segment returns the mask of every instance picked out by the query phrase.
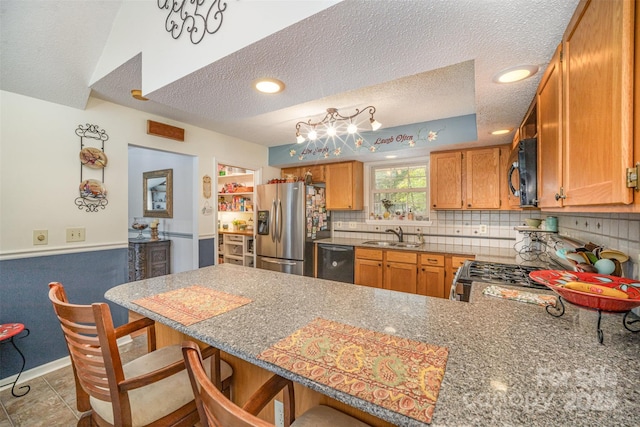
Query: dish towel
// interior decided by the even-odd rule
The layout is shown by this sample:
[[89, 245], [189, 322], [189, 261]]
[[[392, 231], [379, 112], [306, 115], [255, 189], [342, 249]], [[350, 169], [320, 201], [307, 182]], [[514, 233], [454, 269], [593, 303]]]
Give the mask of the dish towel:
[[485, 295], [534, 304], [544, 306], [550, 305], [555, 307], [556, 303], [556, 297], [552, 295], [535, 294], [535, 293], [500, 287], [492, 284], [483, 290], [483, 294]]

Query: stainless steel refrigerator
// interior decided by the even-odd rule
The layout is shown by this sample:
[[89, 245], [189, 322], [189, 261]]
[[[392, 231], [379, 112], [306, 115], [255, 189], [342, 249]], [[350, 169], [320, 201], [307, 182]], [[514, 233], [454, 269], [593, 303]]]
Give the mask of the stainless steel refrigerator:
[[257, 191], [256, 209], [257, 213], [256, 252], [258, 268], [300, 275], [313, 276], [313, 239], [330, 237], [329, 217], [325, 204], [325, 188], [317, 186], [306, 185], [301, 182], [258, 185]]

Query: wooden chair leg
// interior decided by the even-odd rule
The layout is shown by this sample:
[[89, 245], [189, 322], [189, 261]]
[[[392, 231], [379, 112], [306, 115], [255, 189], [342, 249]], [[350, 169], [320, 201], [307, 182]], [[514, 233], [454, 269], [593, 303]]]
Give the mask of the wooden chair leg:
[[92, 427], [92, 411], [88, 411], [83, 413], [78, 421], [77, 426], [78, 427]]

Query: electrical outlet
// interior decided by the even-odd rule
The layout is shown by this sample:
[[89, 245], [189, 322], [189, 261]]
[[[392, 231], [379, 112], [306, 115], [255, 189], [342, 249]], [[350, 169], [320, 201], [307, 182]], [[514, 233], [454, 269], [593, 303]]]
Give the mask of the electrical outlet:
[[357, 227], [357, 223], [355, 222], [349, 222], [348, 225], [349, 228], [352, 229], [356, 229]]
[[33, 245], [47, 245], [48, 243], [48, 230], [33, 230]]
[[278, 400], [274, 400], [274, 423], [276, 427], [284, 427], [284, 410], [283, 403]]
[[336, 221], [335, 224], [335, 228], [340, 229], [341, 229], [343, 225], [341, 221]]
[[67, 228], [66, 231], [66, 242], [76, 242], [85, 241], [85, 228], [81, 227], [79, 228]]
[[479, 228], [479, 234], [487, 234], [487, 225], [480, 225]]

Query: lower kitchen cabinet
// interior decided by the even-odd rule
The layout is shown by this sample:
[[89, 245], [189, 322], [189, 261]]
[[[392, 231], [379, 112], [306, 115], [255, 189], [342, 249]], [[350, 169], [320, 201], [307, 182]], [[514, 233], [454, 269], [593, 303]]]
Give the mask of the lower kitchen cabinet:
[[235, 234], [227, 232], [219, 234], [219, 263], [228, 263], [252, 267], [254, 266], [254, 239], [252, 234]]
[[129, 281], [135, 281], [170, 274], [170, 254], [171, 240], [146, 240], [130, 239], [128, 251], [129, 277]]
[[379, 288], [383, 288], [383, 251], [381, 250], [361, 248], [356, 248], [355, 253], [355, 259], [354, 282], [355, 284]]
[[417, 267], [416, 269], [417, 253], [402, 251], [385, 251], [385, 255], [384, 286], [385, 290], [386, 289], [417, 294]]
[[446, 298], [447, 296], [445, 282], [445, 256], [441, 254], [424, 253], [420, 255], [420, 265], [419, 269], [416, 293], [423, 295], [442, 298]]
[[456, 271], [465, 261], [474, 259], [473, 255], [459, 255], [391, 250], [372, 249], [357, 247], [355, 251], [355, 284], [441, 298], [448, 298], [452, 281]]

